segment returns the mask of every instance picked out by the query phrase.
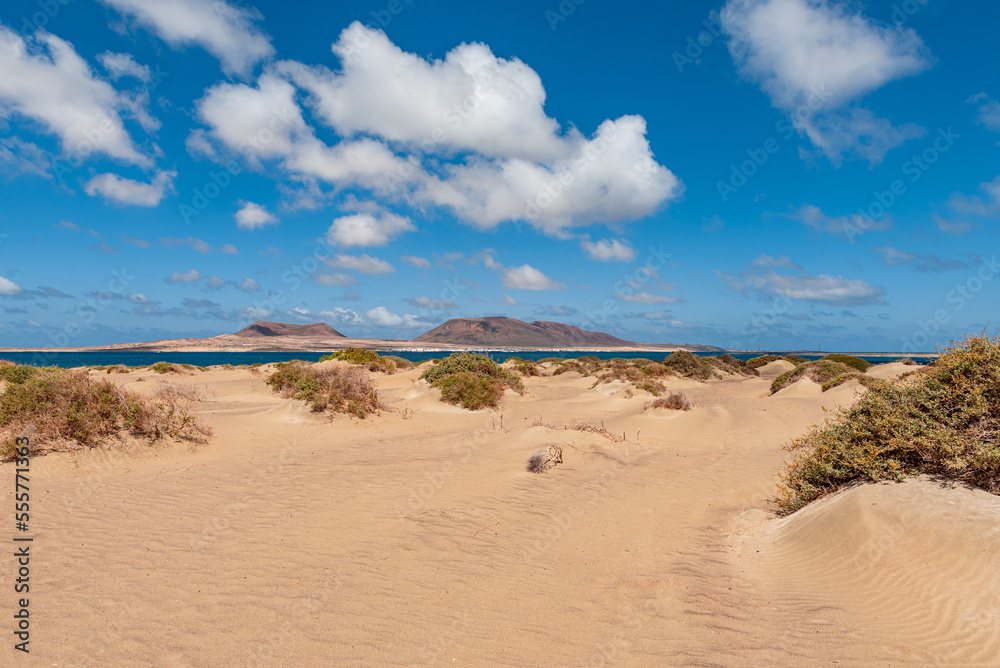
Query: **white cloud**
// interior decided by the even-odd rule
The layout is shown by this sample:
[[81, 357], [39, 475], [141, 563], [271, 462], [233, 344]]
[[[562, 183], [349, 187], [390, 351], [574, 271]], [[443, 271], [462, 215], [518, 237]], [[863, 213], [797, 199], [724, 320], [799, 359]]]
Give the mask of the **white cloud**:
[[423, 296], [416, 296], [407, 300], [414, 305], [431, 310], [450, 310], [455, 308], [455, 303], [451, 300], [442, 299]]
[[886, 151], [916, 133], [914, 126], [905, 126], [893, 132], [890, 122], [875, 118], [868, 110], [855, 108], [839, 119], [829, 114], [894, 80], [923, 71], [929, 63], [926, 47], [915, 31], [901, 26], [891, 28], [878, 25], [848, 4], [829, 0], [729, 0], [721, 13], [723, 27], [730, 37], [729, 48], [734, 61], [745, 76], [759, 83], [777, 108], [791, 113], [795, 127], [807, 134], [816, 146], [835, 162], [856, 151], [873, 163], [880, 161]]
[[[478, 228], [492, 228], [504, 222], [526, 220], [542, 231], [559, 237], [566, 227], [644, 218], [684, 191], [679, 179], [652, 157], [643, 117], [627, 116], [603, 122], [589, 139], [574, 129], [563, 132], [556, 121], [543, 114], [544, 92], [538, 75], [521, 61], [497, 59], [484, 44], [458, 46], [440, 62], [398, 50], [381, 32], [371, 32], [356, 22], [342, 33], [333, 49], [342, 56], [342, 71], [336, 72], [285, 61], [263, 73], [255, 85], [217, 84], [197, 104], [197, 116], [209, 127], [189, 137], [189, 149], [200, 155], [215, 155], [219, 146], [240, 153], [257, 168], [266, 160], [275, 160], [299, 182], [322, 181], [338, 188], [354, 186], [413, 205], [441, 207]], [[318, 139], [296, 103], [296, 89], [284, 76], [310, 93], [313, 116], [334, 127], [341, 139], [331, 147]], [[360, 37], [371, 41], [361, 52], [351, 48]]]
[[124, 77], [132, 77], [144, 82], [148, 83], [152, 81], [152, 76], [149, 67], [138, 63], [134, 59], [130, 54], [122, 53], [105, 52], [97, 56], [98, 59], [108, 72], [111, 78], [115, 80]]
[[239, 254], [238, 249], [232, 244], [224, 244], [220, 247], [220, 251], [225, 254], [231, 254], [235, 255]]
[[49, 178], [50, 157], [45, 151], [35, 144], [13, 136], [0, 139], [0, 172], [14, 176], [30, 174]]
[[94, 176], [85, 185], [85, 192], [91, 196], [102, 195], [106, 200], [123, 205], [131, 205], [147, 207], [154, 207], [158, 205], [168, 191], [173, 191], [173, 179], [177, 176], [175, 171], [159, 171], [149, 184], [122, 177], [115, 174], [105, 173]]
[[982, 105], [979, 110], [978, 117], [978, 121], [990, 130], [994, 132], [1000, 132], [1000, 102], [991, 100]]
[[886, 216], [882, 216], [877, 219], [859, 214], [846, 215], [834, 218], [828, 216], [817, 206], [810, 204], [805, 204], [792, 212], [788, 217], [799, 222], [807, 228], [814, 231], [840, 236], [852, 240], [858, 235], [868, 231], [888, 229], [892, 227], [891, 219]]
[[636, 293], [615, 293], [614, 296], [630, 303], [648, 304], [671, 303], [678, 302], [677, 298], [665, 295], [655, 295], [648, 292], [638, 292]]
[[223, 70], [230, 74], [247, 75], [255, 64], [273, 55], [274, 51], [269, 36], [253, 23], [261, 17], [258, 11], [235, 6], [221, 0], [173, 0], [167, 3], [156, 0], [100, 0], [105, 4], [132, 18], [145, 27], [151, 29], [162, 39], [174, 48], [195, 44], [207, 50], [220, 60]]
[[388, 213], [377, 215], [366, 213], [359, 213], [338, 218], [334, 220], [326, 235], [327, 241], [332, 244], [337, 244], [344, 247], [360, 247], [383, 246], [403, 232], [412, 231], [417, 229], [408, 218]]
[[581, 246], [590, 258], [595, 260], [607, 262], [610, 261], [618, 261], [629, 262], [635, 259], [636, 253], [633, 247], [626, 240], [610, 239], [612, 240], [604, 239], [594, 242], [587, 239], [581, 240]]
[[59, 137], [65, 153], [85, 157], [93, 153], [101, 153], [131, 164], [150, 166], [151, 160], [138, 152], [118, 113], [122, 109], [136, 109], [136, 103], [106, 82], [96, 78], [85, 60], [78, 55], [71, 44], [49, 33], [39, 32], [32, 46], [45, 47], [41, 49], [31, 48], [18, 34], [4, 26], [0, 25], [0, 104], [0, 117], [15, 112], [37, 121]]
[[504, 286], [513, 289], [533, 290], [537, 291], [544, 290], [555, 290], [565, 288], [565, 284], [556, 281], [548, 277], [544, 273], [528, 264], [515, 267], [500, 267], [499, 270]]
[[252, 292], [258, 291], [260, 288], [260, 284], [255, 280], [248, 277], [243, 279], [239, 286], [239, 290], [247, 293]]
[[199, 271], [193, 269], [186, 272], [174, 271], [169, 277], [165, 279], [165, 282], [172, 284], [177, 283], [191, 283], [196, 282], [202, 279], [202, 276]]
[[328, 320], [331, 320], [337, 323], [356, 325], [363, 324], [363, 320], [359, 314], [353, 310], [340, 307], [336, 307], [331, 311], [321, 311], [318, 315]]
[[983, 195], [967, 195], [960, 193], [953, 193], [948, 202], [949, 207], [961, 214], [986, 218], [1000, 216], [1000, 175], [991, 181], [980, 183], [979, 188]]
[[152, 303], [150, 299], [143, 293], [134, 293], [127, 296], [128, 301], [132, 303], [139, 304], [148, 304]]
[[[739, 292], [754, 291], [765, 294], [783, 296], [791, 300], [808, 301], [847, 306], [884, 303], [884, 289], [860, 279], [849, 279], [827, 274], [811, 275], [785, 256], [776, 257], [761, 255], [753, 261], [747, 270], [736, 276], [717, 271], [721, 279]], [[784, 269], [793, 273], [781, 273], [776, 269]]]
[[510, 305], [519, 305], [520, 303], [516, 299], [505, 293], [501, 301], [502, 303]]
[[10, 296], [18, 294], [23, 290], [19, 285], [0, 275], [0, 295], [6, 296]]
[[414, 256], [404, 255], [400, 259], [417, 268], [426, 269], [430, 269], [431, 265], [429, 259]]
[[908, 253], [889, 246], [875, 247], [873, 251], [882, 255], [882, 260], [885, 265], [890, 267], [901, 266], [911, 266], [919, 272], [943, 272], [968, 268], [968, 263], [963, 261], [949, 258], [940, 258], [933, 254]]
[[376, 326], [395, 327], [413, 328], [426, 327], [429, 323], [420, 321], [417, 315], [409, 314], [399, 315], [389, 310], [385, 306], [380, 306], [365, 312], [365, 317], [369, 323]]
[[251, 202], [243, 202], [241, 208], [236, 212], [235, 217], [237, 225], [240, 229], [253, 230], [267, 225], [276, 224], [280, 221], [262, 205]]
[[360, 256], [354, 256], [338, 254], [326, 261], [329, 265], [350, 270], [357, 271], [363, 274], [383, 274], [395, 272], [395, 268], [389, 263], [383, 260], [364, 254]]
[[355, 277], [349, 274], [338, 273], [332, 274], [319, 274], [314, 277], [314, 280], [321, 285], [333, 287], [348, 287], [356, 283]]

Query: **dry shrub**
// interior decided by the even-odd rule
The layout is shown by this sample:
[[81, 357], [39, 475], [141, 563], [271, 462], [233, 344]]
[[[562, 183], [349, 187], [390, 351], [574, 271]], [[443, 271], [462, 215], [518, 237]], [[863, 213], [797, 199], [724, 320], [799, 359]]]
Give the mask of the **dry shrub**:
[[644, 406], [644, 410], [659, 408], [674, 410], [681, 410], [686, 411], [692, 409], [692, 404], [683, 393], [677, 392], [673, 392], [664, 397], [659, 397], [653, 400], [647, 402]]
[[724, 354], [720, 356], [704, 358], [711, 364], [722, 371], [743, 376], [759, 376], [759, 372], [756, 367], [750, 364], [746, 361], [740, 360], [729, 354]]
[[55, 368], [26, 367], [31, 371], [18, 373], [19, 380], [9, 382], [0, 399], [0, 439], [4, 458], [11, 458], [15, 438], [28, 430], [34, 431], [30, 449], [36, 454], [57, 450], [73, 450], [131, 437], [153, 441], [166, 437], [203, 442], [212, 432], [189, 413], [190, 400], [177, 396], [144, 397], [104, 379], [91, 379], [86, 371], [71, 371]]
[[535, 361], [527, 360], [517, 357], [511, 357], [506, 361], [513, 365], [513, 370], [521, 376], [524, 377], [540, 376], [540, 370], [539, 366]]
[[677, 376], [693, 378], [699, 380], [706, 380], [711, 377], [711, 373], [713, 368], [713, 364], [702, 357], [687, 351], [680, 350], [672, 353], [664, 360], [664, 365]]
[[936, 474], [978, 486], [994, 494], [1000, 493], [1000, 337], [993, 338], [980, 334], [946, 348], [937, 362], [902, 380], [871, 380], [869, 391], [851, 406], [840, 410], [832, 419], [786, 446], [795, 455], [781, 476], [779, 503], [790, 512], [810, 502], [855, 481], [899, 480], [916, 473]]
[[527, 471], [534, 473], [543, 473], [552, 468], [557, 464], [562, 462], [562, 449], [559, 445], [550, 444], [544, 449], [540, 449], [533, 453], [529, 458], [527, 464]]
[[295, 360], [276, 364], [276, 370], [265, 382], [274, 390], [284, 396], [308, 402], [313, 412], [347, 413], [362, 418], [382, 408], [374, 385], [370, 377], [361, 369], [354, 367], [337, 367], [316, 369], [311, 363]]

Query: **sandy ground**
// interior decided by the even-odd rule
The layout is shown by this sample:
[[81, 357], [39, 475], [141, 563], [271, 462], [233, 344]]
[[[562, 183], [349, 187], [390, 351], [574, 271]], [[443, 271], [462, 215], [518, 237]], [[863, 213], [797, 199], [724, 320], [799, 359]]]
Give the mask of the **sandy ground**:
[[[776, 362], [757, 380], [670, 381], [694, 402], [692, 411], [642, 410], [648, 395], [627, 396], [621, 385], [599, 386], [575, 374], [526, 379], [526, 396], [509, 395], [500, 411], [469, 412], [440, 403], [415, 371], [377, 378], [382, 397], [394, 409], [364, 420], [316, 416], [298, 402], [281, 399], [245, 370], [217, 370], [169, 379], [208, 388], [196, 410], [216, 431], [207, 446], [142, 446], [124, 454], [95, 452], [39, 457], [32, 461], [31, 656], [13, 652], [12, 549], [0, 559], [4, 643], [0, 664], [49, 666], [610, 665], [653, 666], [1000, 665], [1000, 498], [927, 479], [854, 487], [785, 518], [774, 515], [775, 475], [786, 455], [781, 446], [861, 391], [855, 382], [822, 393], [805, 380], [770, 398], [766, 388], [784, 366]], [[524, 471], [528, 455], [549, 443], [562, 444], [564, 462], [541, 476]], [[107, 376], [147, 392], [165, 378], [148, 372]], [[12, 504], [13, 466], [4, 464], [4, 504]], [[873, 375], [891, 376], [913, 368], [898, 364], [874, 368]], [[607, 429], [605, 433], [573, 429], [574, 424]]]

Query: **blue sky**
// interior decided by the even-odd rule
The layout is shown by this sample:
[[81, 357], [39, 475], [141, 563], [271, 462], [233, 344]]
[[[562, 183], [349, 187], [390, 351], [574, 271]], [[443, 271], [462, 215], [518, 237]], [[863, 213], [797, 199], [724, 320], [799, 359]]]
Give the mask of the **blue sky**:
[[227, 3], [202, 0], [40, 0], [4, 3], [0, 17], [0, 346], [87, 345], [228, 333], [256, 319], [328, 323], [347, 335], [409, 339], [452, 317], [498, 315], [565, 322], [638, 341], [711, 344], [733, 348], [924, 351], [963, 334], [989, 328], [1000, 289], [996, 225], [1000, 210], [999, 6], [943, 0], [872, 1], [746, 0], [647, 3], [553, 2], [462, 3], [458, 2]]

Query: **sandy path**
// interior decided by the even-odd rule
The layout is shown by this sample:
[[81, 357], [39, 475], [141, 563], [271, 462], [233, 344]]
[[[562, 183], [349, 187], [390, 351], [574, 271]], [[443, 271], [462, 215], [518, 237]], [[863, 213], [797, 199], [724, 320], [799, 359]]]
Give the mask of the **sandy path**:
[[[273, 394], [244, 371], [217, 370], [174, 380], [211, 386], [213, 395], [198, 407], [217, 435], [207, 447], [161, 448], [128, 457], [43, 457], [33, 461], [34, 522], [31, 665], [87, 666], [484, 665], [863, 665], [996, 665], [1000, 660], [997, 636], [999, 499], [980, 492], [939, 488], [927, 480], [852, 489], [785, 519], [772, 519], [775, 473], [783, 460], [782, 444], [824, 417], [823, 409], [852, 401], [852, 387], [766, 398], [769, 379], [675, 382], [696, 404], [692, 412], [642, 411], [644, 398], [612, 394], [575, 375], [526, 379], [529, 395], [509, 399], [502, 411], [472, 413], [441, 404], [415, 381], [416, 372], [378, 378], [384, 398], [399, 410], [361, 421], [338, 417], [332, 424]], [[545, 443], [563, 443], [565, 462], [543, 476], [524, 472], [526, 458]], [[604, 427], [616, 437], [559, 428], [578, 421]], [[134, 374], [115, 378], [145, 391], [159, 378], [136, 384]], [[10, 591], [11, 558], [4, 556], [2, 589]]]

